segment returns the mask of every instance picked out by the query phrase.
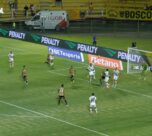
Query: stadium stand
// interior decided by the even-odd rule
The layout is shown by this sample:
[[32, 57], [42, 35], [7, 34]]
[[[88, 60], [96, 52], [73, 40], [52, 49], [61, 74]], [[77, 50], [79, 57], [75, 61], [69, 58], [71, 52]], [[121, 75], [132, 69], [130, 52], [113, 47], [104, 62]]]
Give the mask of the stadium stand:
[[28, 0], [22, 1], [24, 0], [18, 0], [16, 4], [15, 11], [15, 15], [16, 16], [12, 17], [12, 11], [10, 8], [9, 1], [11, 1], [15, 2], [15, 0], [1, 0], [0, 7], [3, 7], [4, 9], [5, 14], [4, 14], [0, 16], [0, 20], [9, 20], [28, 19], [24, 17], [24, 6], [27, 5], [28, 5], [29, 8], [32, 3], [35, 7], [36, 11], [43, 10], [64, 10], [68, 11], [70, 20], [81, 20], [89, 18], [106, 18], [105, 11], [110, 8], [115, 9], [139, 9], [143, 10], [150, 6], [152, 6], [152, 0], [108, 0], [76, 0], [78, 1], [72, 0], [61, 0], [60, 4], [58, 4], [58, 0]]

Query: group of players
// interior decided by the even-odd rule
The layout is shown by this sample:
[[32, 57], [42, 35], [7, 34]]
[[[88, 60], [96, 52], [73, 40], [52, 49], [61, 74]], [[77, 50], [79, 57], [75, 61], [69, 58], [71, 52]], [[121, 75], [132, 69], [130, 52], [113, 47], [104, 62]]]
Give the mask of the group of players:
[[[110, 86], [109, 80], [110, 78], [110, 73], [108, 69], [107, 69], [101, 74], [100, 81], [101, 85], [106, 88], [109, 88]], [[96, 101], [97, 99], [94, 93], [93, 92], [89, 98], [90, 106], [89, 105], [90, 109], [90, 113], [92, 113], [94, 111], [97, 113]], [[93, 80], [96, 79], [95, 74], [95, 68], [94, 63], [90, 63], [87, 69], [89, 72], [89, 83], [92, 83]], [[120, 73], [118, 69], [116, 67], [113, 71], [113, 82], [112, 87], [115, 88], [116, 88], [118, 79], [119, 77], [119, 73]], [[69, 70], [70, 79], [72, 83], [74, 83], [74, 79], [76, 72], [76, 71], [73, 67], [72, 65]], [[65, 99], [64, 97], [63, 99]], [[67, 102], [66, 103], [67, 105]]]
[[[107, 69], [101, 73], [100, 82], [103, 87], [107, 88], [111, 87], [110, 86], [109, 80], [111, 76], [110, 77], [109, 69]], [[91, 83], [95, 78], [95, 72], [94, 63], [90, 63], [87, 70], [89, 71], [89, 82]], [[113, 82], [112, 87], [116, 88], [117, 84], [117, 81], [119, 77], [119, 73], [120, 73], [118, 69], [116, 67], [113, 71]]]
[[[25, 65], [24, 65], [22, 70], [21, 75], [23, 79], [23, 80], [25, 83], [25, 85], [28, 85], [27, 73], [27, 69]], [[10, 68], [14, 68], [14, 54], [11, 50], [8, 55], [9, 62]]]
[[[108, 88], [110, 87], [109, 78], [110, 80], [110, 74], [108, 69], [106, 69], [102, 74], [101, 72], [100, 82], [103, 87]], [[89, 74], [89, 83], [93, 83], [91, 82], [96, 78], [95, 75], [95, 66], [93, 62], [91, 63], [90, 63], [87, 69], [89, 73], [88, 76]], [[90, 112], [91, 114], [93, 110], [94, 111], [97, 113], [96, 101], [97, 99], [94, 93], [93, 92], [89, 98], [90, 106]], [[58, 90], [58, 103], [59, 105], [62, 99], [63, 99], [66, 105], [68, 105], [67, 101], [64, 94], [64, 84], [61, 84], [60, 88]], [[119, 77], [119, 71], [116, 67], [113, 72], [113, 83], [112, 87], [114, 87], [114, 89], [117, 85], [117, 81]], [[25, 82], [25, 85], [28, 85], [28, 80], [27, 75], [28, 77], [27, 73], [28, 74], [26, 66], [24, 65], [21, 73], [23, 81]], [[75, 81], [76, 70], [75, 69], [72, 65], [69, 69], [69, 76], [72, 83], [76, 82]], [[54, 68], [54, 58], [53, 54], [48, 54], [47, 59], [45, 63], [46, 63], [53, 68]], [[10, 51], [8, 55], [9, 60], [10, 68], [13, 68], [14, 66], [14, 55], [12, 51]]]

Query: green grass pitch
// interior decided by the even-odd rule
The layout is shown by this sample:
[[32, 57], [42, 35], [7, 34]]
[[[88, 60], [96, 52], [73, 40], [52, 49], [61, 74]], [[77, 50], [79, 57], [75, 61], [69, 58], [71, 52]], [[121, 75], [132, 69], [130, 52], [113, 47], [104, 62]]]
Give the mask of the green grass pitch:
[[[140, 75], [139, 74], [131, 75], [127, 75], [126, 71], [122, 71], [119, 79], [118, 88], [104, 89], [99, 85], [99, 77], [103, 69], [99, 67], [96, 67], [96, 80], [91, 84], [88, 83], [87, 71], [85, 70], [87, 66], [87, 56], [85, 56], [85, 63], [79, 63], [64, 59], [55, 57], [55, 68], [53, 70], [44, 63], [47, 56], [47, 47], [40, 45], [16, 40], [3, 38], [0, 38], [0, 136], [152, 136], [152, 73], [148, 73], [146, 81], [139, 79]], [[139, 48], [142, 49], [152, 51], [152, 39], [144, 38], [139, 38], [109, 37], [97, 36], [97, 44], [106, 47], [126, 50], [132, 41], [136, 41]], [[87, 43], [91, 43], [91, 36], [67, 35], [51, 35], [54, 37], [83, 42]], [[57, 90], [62, 83], [64, 83], [66, 96], [69, 106], [65, 106], [63, 102], [58, 107], [57, 102]], [[97, 107], [99, 112], [97, 113], [90, 114], [88, 108], [89, 103], [88, 98], [93, 91], [97, 97]], [[25, 87], [21, 77], [21, 72], [23, 64], [27, 66], [28, 72], [29, 85]], [[71, 83], [68, 76], [68, 69], [72, 64], [76, 69], [76, 77], [74, 85]], [[15, 67], [12, 69], [9, 68], [8, 58], [8, 54], [11, 49], [14, 53], [15, 57]], [[124, 65], [126, 67], [125, 62]]]

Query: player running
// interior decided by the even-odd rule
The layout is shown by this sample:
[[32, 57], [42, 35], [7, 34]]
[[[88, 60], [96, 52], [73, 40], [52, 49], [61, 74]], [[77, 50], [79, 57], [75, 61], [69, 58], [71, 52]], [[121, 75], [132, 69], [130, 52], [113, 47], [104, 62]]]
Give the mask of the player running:
[[76, 71], [73, 67], [72, 65], [69, 70], [70, 79], [73, 84], [74, 82], [74, 77], [76, 73]]
[[50, 65], [53, 69], [54, 65], [54, 58], [53, 54], [50, 54], [49, 58], [50, 56]]
[[66, 98], [65, 100], [64, 88], [64, 84], [61, 84], [61, 86], [58, 91], [58, 105], [60, 105], [60, 101], [63, 99], [66, 105], [68, 105], [67, 102]]
[[91, 93], [93, 94], [89, 97], [90, 107], [90, 113], [92, 113], [94, 111], [97, 113], [96, 101], [97, 99], [94, 93]]
[[113, 83], [112, 87], [116, 88], [118, 79], [119, 77], [119, 73], [120, 73], [118, 69], [116, 67], [113, 72]]
[[14, 55], [12, 51], [10, 51], [8, 55], [9, 62], [10, 64], [10, 68], [13, 68], [14, 66]]
[[54, 58], [53, 54], [48, 54], [46, 63], [50, 66], [53, 67], [54, 65]]
[[110, 77], [109, 70], [107, 68], [105, 72], [104, 73], [105, 77], [104, 80], [106, 89], [107, 88], [111, 87], [110, 86], [109, 81]]
[[28, 76], [26, 66], [24, 64], [22, 71], [22, 76], [23, 80], [25, 83], [25, 85], [28, 85], [27, 74]]

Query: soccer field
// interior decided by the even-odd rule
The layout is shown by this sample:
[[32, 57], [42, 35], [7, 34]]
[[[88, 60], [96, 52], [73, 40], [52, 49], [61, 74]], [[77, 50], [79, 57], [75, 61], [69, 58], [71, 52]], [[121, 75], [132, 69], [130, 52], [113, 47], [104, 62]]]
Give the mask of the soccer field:
[[[44, 63], [46, 59], [48, 50], [46, 46], [10, 39], [0, 38], [0, 136], [152, 136], [152, 73], [147, 73], [147, 80], [141, 80], [139, 74], [129, 75], [126, 74], [126, 68], [121, 73], [117, 88], [104, 89], [100, 86], [99, 81], [100, 74], [104, 69], [100, 67], [96, 67], [96, 78], [91, 85], [88, 81], [87, 60], [87, 56], [85, 56], [85, 63], [80, 63], [61, 58], [55, 57], [55, 68], [51, 69], [48, 65]], [[113, 37], [98, 37], [98, 44], [110, 48], [127, 50], [128, 45], [133, 41], [133, 38]], [[66, 106], [62, 102], [59, 106], [57, 103], [57, 91], [62, 83], [65, 85], [65, 93], [69, 106]], [[62, 36], [56, 35], [53, 37], [61, 38], [88, 43], [91, 43], [90, 36], [85, 36], [73, 35], [69, 36], [61, 35]], [[97, 103], [98, 113], [89, 114], [89, 103], [88, 99], [92, 92], [94, 92], [97, 98]], [[135, 39], [139, 48], [152, 51], [151, 45], [152, 41], [151, 39], [138, 38], [140, 39]], [[21, 73], [23, 65], [27, 65], [28, 73], [29, 85], [26, 87], [21, 77]], [[76, 77], [74, 85], [69, 81], [68, 70], [72, 64], [76, 70]], [[15, 67], [12, 69], [9, 68], [8, 58], [8, 54], [11, 50], [14, 52], [15, 60]], [[125, 62], [123, 67], [126, 67]]]

